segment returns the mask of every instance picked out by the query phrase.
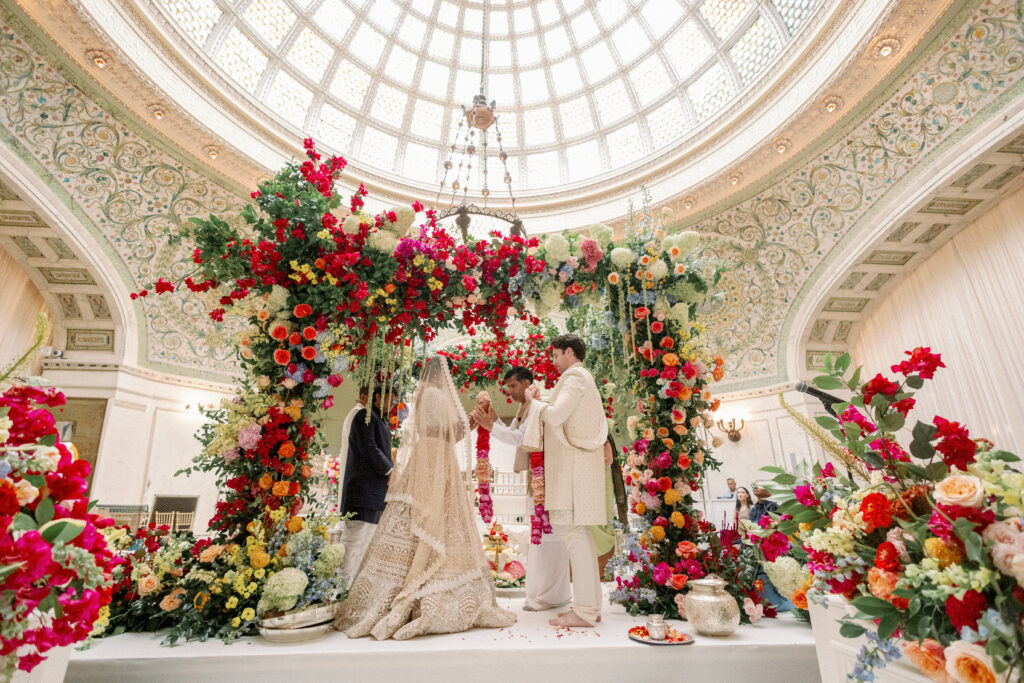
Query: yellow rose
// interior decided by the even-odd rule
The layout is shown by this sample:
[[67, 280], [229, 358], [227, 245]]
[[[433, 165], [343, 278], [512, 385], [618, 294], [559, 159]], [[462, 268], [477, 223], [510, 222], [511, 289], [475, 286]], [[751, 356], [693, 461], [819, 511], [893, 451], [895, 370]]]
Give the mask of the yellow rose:
[[261, 570], [269, 564], [270, 560], [269, 554], [262, 548], [257, 548], [253, 547], [248, 553], [250, 564], [254, 569]]
[[665, 538], [665, 531], [663, 527], [659, 526], [653, 526], [650, 530], [650, 534], [653, 539], [657, 542], [659, 542]]
[[934, 496], [936, 503], [974, 508], [978, 507], [984, 502], [985, 492], [981, 482], [977, 477], [961, 474], [955, 474], [947, 477], [935, 485]]
[[635, 506], [635, 512], [639, 515], [643, 515], [646, 511], [646, 505], [642, 502], [637, 502]]
[[671, 488], [664, 492], [664, 501], [666, 505], [673, 505], [681, 500], [682, 496], [675, 488]]
[[288, 521], [286, 525], [287, 530], [292, 533], [296, 533], [302, 530], [304, 522], [303, 518], [296, 515], [291, 517]]
[[138, 593], [141, 595], [147, 595], [156, 591], [160, 584], [159, 578], [152, 574], [147, 574], [140, 579], [138, 583]]
[[669, 520], [677, 527], [682, 529], [685, 525], [686, 521], [685, 517], [681, 512], [677, 510], [672, 513]]

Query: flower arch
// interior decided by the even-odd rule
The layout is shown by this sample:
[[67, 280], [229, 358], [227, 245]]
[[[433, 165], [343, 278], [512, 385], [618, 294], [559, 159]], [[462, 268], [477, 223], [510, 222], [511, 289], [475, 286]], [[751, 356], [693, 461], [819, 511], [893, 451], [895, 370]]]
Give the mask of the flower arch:
[[[551, 309], [586, 310], [598, 317], [593, 357], [621, 377], [618, 405], [630, 414], [625, 422], [631, 439], [622, 457], [631, 510], [646, 519], [642, 542], [646, 555], [630, 580], [646, 587], [654, 597], [636, 609], [674, 613], [685, 564], [674, 562], [680, 544], [716, 540], [713, 526], [694, 518], [691, 500], [707, 468], [715, 467], [708, 429], [716, 405], [708, 385], [722, 377], [724, 363], [699, 343], [705, 328], [696, 318], [697, 308], [711, 296], [721, 268], [696, 255], [700, 239], [695, 232], [668, 235], [649, 206], [632, 213], [625, 243], [612, 243], [612, 229], [596, 224], [587, 236], [552, 234], [544, 240], [494, 234], [487, 239], [459, 242], [436, 223], [432, 210], [415, 226], [420, 203], [369, 217], [364, 211], [363, 186], [343, 204], [334, 183], [346, 165], [340, 156], [322, 160], [311, 139], [305, 142], [307, 161], [287, 166], [251, 194], [252, 202], [241, 213], [245, 229], [235, 229], [221, 218], [191, 219], [180, 238], [193, 242], [195, 273], [176, 284], [161, 278], [150, 289], [159, 294], [171, 293], [182, 282], [191, 292], [220, 294], [209, 315], [219, 322], [230, 314], [245, 323], [236, 336], [243, 376], [230, 416], [207, 425], [201, 435], [205, 447], [194, 467], [216, 473], [223, 492], [210, 528], [223, 539], [243, 540], [251, 523], [282, 509], [295, 516], [308, 498], [311, 455], [322, 449], [318, 411], [331, 405], [330, 392], [349, 374], [362, 386], [411, 382], [416, 354], [446, 326], [471, 335], [486, 328], [495, 340], [480, 346], [489, 360], [504, 359], [516, 344], [526, 343], [523, 358], [537, 357], [538, 338], [516, 341], [507, 335], [508, 321], [517, 317], [536, 325]], [[492, 380], [485, 363], [467, 376]], [[720, 543], [702, 564], [710, 566], [723, 551]]]

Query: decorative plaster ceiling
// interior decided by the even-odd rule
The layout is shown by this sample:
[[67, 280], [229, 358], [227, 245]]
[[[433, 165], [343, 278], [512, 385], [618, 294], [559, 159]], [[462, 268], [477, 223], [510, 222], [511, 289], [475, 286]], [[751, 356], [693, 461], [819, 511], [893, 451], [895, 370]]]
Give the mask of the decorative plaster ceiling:
[[[562, 97], [548, 84], [555, 109], [582, 95], [590, 108], [594, 132], [575, 136], [556, 131], [555, 141], [532, 148], [524, 117], [535, 105], [512, 103], [519, 143], [557, 160], [560, 185], [534, 192], [526, 185], [530, 159], [525, 159], [514, 184], [519, 212], [530, 232], [577, 228], [599, 221], [613, 224], [626, 213], [627, 201], [646, 185], [656, 203], [670, 202], [679, 216], [691, 215], [751, 186], [786, 163], [858, 106], [914, 49], [953, 0], [840, 0], [820, 3], [760, 77], [749, 83], [737, 75], [735, 48], [758, 21], [796, 15], [803, 0], [725, 3], [665, 0], [687, 10], [637, 58], [616, 63], [623, 70]], [[216, 0], [216, 20], [202, 47], [192, 38], [184, 38], [170, 7], [210, 7], [213, 0], [176, 0], [170, 4], [146, 0], [64, 0], [42, 4], [18, 0], [23, 11], [113, 96], [162, 135], [244, 188], [294, 156], [304, 130], [273, 111], [268, 97], [257, 98], [211, 59], [222, 53], [209, 41], [226, 40], [217, 27], [262, 44], [256, 28], [241, 30], [262, 16], [247, 0]], [[630, 102], [635, 113], [606, 127], [598, 108], [596, 91], [617, 79], [626, 94], [630, 72], [656, 56], [677, 81], [676, 56], [665, 42], [688, 25], [700, 26], [707, 40], [727, 15], [716, 13], [719, 6], [745, 8], [735, 26], [717, 41], [717, 49], [689, 75], [720, 66], [729, 76], [736, 96], [702, 121], [692, 116], [679, 140], [653, 146], [645, 157], [613, 167], [606, 136], [635, 123], [640, 133], [636, 143], [647, 150], [649, 121], [655, 107], [675, 98], [683, 109], [692, 83], [685, 77], [656, 103]], [[383, 205], [435, 199], [434, 177], [418, 182], [404, 176], [403, 141], [395, 143], [394, 170], [385, 173], [359, 158], [377, 97], [373, 88], [384, 85], [399, 91], [399, 82], [388, 80], [386, 55], [380, 57], [352, 133], [355, 156], [348, 170], [351, 183], [363, 182]], [[615, 29], [604, 30], [602, 15], [614, 16], [614, 6], [621, 6], [642, 30], [651, 12], [644, 0], [563, 4], [559, 21], [567, 22], [570, 37], [576, 17], [592, 16], [601, 36], [588, 39], [585, 49], [612, 38], [611, 54], [616, 54]], [[569, 148], [587, 142], [594, 142], [600, 151], [603, 176], [571, 182]], [[279, 46], [291, 48], [307, 28], [316, 35], [318, 3], [287, 4], [295, 19]], [[260, 67], [262, 84], [281, 72], [312, 88], [288, 52]], [[533, 37], [542, 45], [543, 71], [551, 61], [544, 37], [547, 25], [537, 9]], [[323, 103], [309, 105], [319, 113], [336, 97], [327, 82], [329, 65], [322, 78]], [[431, 41], [423, 37], [416, 68], [431, 62]], [[515, 0], [503, 10], [515, 29], [516, 13], [527, 5]], [[333, 39], [340, 51], [331, 59], [344, 61], [349, 37]], [[507, 209], [509, 199], [492, 191], [491, 206]], [[457, 6], [461, 32], [473, 3]], [[402, 130], [413, 138], [411, 113], [403, 114]], [[401, 29], [389, 48], [407, 50]], [[358, 18], [370, 31], [376, 21], [364, 11]], [[416, 140], [446, 146], [451, 141], [421, 136]], [[403, 16], [423, 21], [413, 6]], [[190, 29], [197, 37], [204, 31], [202, 20]], [[456, 94], [451, 75], [445, 97]], [[430, 20], [440, 23], [440, 2]], [[519, 148], [513, 154], [528, 157], [533, 152]], [[336, 9], [349, 6], [339, 0], [328, 5]]]
[[951, 168], [951, 178], [917, 202], [912, 210], [887, 220], [889, 227], [876, 239], [861, 246], [855, 263], [831, 273], [832, 286], [820, 289], [815, 313], [809, 317], [809, 325], [796, 337], [802, 341], [796, 372], [821, 370], [825, 353], [840, 354], [853, 348], [862, 324], [900, 281], [959, 232], [1024, 184], [1024, 132], [1018, 132], [970, 160], [961, 169]]
[[[969, 0], [943, 16], [928, 40], [828, 136], [801, 151], [788, 165], [763, 178], [742, 172], [741, 192], [681, 223], [703, 233], [705, 254], [722, 259], [731, 269], [723, 279], [724, 298], [704, 312], [710, 336], [728, 360], [726, 390], [745, 390], [784, 382], [804, 368], [787, 360], [804, 329], [794, 321], [829, 276], [839, 255], [861, 254], [878, 224], [890, 224], [895, 198], [972, 154], [973, 136], [996, 127], [1020, 128], [1024, 116], [1024, 29], [1012, 4], [998, 0]], [[41, 31], [0, 7], [4, 22], [0, 43], [0, 92], [0, 140], [32, 172], [48, 183], [54, 195], [74, 206], [84, 228], [122, 260], [126, 289], [133, 289], [161, 274], [184, 275], [189, 263], [184, 247], [168, 244], [167, 235], [189, 216], [211, 212], [230, 216], [245, 200], [239, 188], [152, 133], [105, 89], [107, 73], [99, 77], [102, 87], [60, 57]], [[138, 364], [181, 374], [224, 376], [234, 370], [223, 332], [209, 325], [194, 299], [176, 296], [135, 302], [140, 322]], [[907, 2], [895, 17], [909, 30], [924, 5]], [[115, 70], [115, 76], [128, 78], [132, 72]]]

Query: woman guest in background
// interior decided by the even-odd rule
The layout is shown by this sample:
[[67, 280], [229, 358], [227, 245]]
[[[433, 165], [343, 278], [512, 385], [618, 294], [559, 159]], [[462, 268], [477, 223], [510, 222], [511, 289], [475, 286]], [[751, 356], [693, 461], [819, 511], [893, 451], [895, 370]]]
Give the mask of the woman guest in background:
[[743, 487], [739, 487], [736, 492], [736, 522], [737, 527], [741, 521], [748, 521], [750, 513], [753, 507], [753, 502], [752, 497], [748, 490]]

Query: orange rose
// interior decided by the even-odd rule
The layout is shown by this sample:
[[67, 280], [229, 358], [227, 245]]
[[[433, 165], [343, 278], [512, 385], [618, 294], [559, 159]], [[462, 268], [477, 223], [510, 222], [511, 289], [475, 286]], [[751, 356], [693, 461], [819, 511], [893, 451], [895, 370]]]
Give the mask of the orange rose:
[[147, 595], [152, 593], [158, 589], [160, 582], [156, 576], [152, 574], [147, 574], [138, 580], [138, 593], [141, 595]]
[[703, 464], [704, 460], [704, 452], [699, 450], [691, 453], [691, 457], [698, 465]]
[[692, 397], [693, 391], [690, 386], [683, 386], [680, 390], [679, 395], [679, 399], [683, 401], [687, 401]]
[[994, 683], [1005, 680], [1005, 676], [997, 676], [994, 670], [992, 659], [985, 651], [984, 646], [961, 640], [954, 642], [944, 649], [946, 673], [955, 680], [964, 683]]
[[162, 599], [159, 606], [164, 612], [171, 612], [181, 606], [181, 601], [179, 596], [183, 595], [187, 592], [182, 588], [177, 588]]
[[295, 450], [295, 445], [289, 440], [285, 440], [278, 448], [278, 454], [283, 458], [290, 458], [294, 456]]
[[673, 431], [680, 436], [686, 435], [688, 431], [685, 425], [679, 424], [673, 427]]
[[680, 468], [684, 469], [688, 469], [692, 463], [690, 459], [684, 452], [683, 454], [680, 454], [677, 460], [677, 464]]
[[321, 257], [322, 258], [317, 258], [314, 262], [314, 266], [318, 269], [324, 269], [326, 265], [326, 260]]
[[300, 472], [303, 478], [310, 478], [312, 475], [312, 470], [308, 466], [304, 465], [301, 468]]
[[282, 475], [286, 477], [290, 477], [294, 473], [295, 469], [294, 465], [290, 463], [285, 463], [283, 468], [281, 471]]
[[868, 582], [871, 593], [876, 597], [884, 600], [888, 600], [896, 586], [898, 578], [896, 573], [880, 569], [876, 567], [872, 567], [868, 573]]
[[679, 364], [679, 357], [674, 353], [669, 352], [665, 354], [662, 358], [663, 364], [668, 367], [672, 367]]
[[608, 282], [614, 285], [618, 285], [620, 278], [619, 273], [613, 272], [608, 275]]
[[812, 586], [812, 581], [807, 581], [792, 593], [791, 600], [798, 609], [808, 610], [807, 591]]
[[721, 401], [719, 400], [721, 399], [715, 399], [713, 403], [711, 404], [710, 409], [712, 412], [717, 411], [720, 406]]
[[724, 376], [724, 369], [720, 366], [716, 366], [712, 372], [712, 375], [715, 381], [721, 381]]
[[981, 507], [986, 495], [981, 480], [974, 476], [961, 474], [952, 474], [935, 485], [933, 494], [936, 503], [973, 508]]
[[663, 438], [668, 436], [669, 432], [667, 428], [663, 427], [659, 427], [657, 431], [657, 434], [659, 438]]
[[673, 338], [669, 337], [664, 337], [659, 344], [660, 347], [664, 349], [672, 349], [674, 346], [674, 342]]
[[268, 490], [272, 486], [274, 482], [272, 478], [268, 473], [264, 473], [257, 482], [259, 487], [263, 490]]
[[390, 295], [391, 294], [395, 291], [395, 285], [392, 283], [387, 283], [384, 287], [385, 292]]
[[686, 584], [689, 578], [686, 574], [673, 574], [671, 578], [671, 585], [674, 590], [681, 590]]
[[200, 562], [206, 563], [214, 561], [219, 556], [223, 550], [223, 546], [219, 545], [211, 545], [202, 551], [199, 558]]
[[304, 519], [296, 515], [291, 517], [288, 521], [286, 525], [287, 530], [292, 533], [296, 533], [302, 530], [304, 523]]
[[946, 683], [948, 679], [945, 667], [946, 663], [943, 645], [932, 639], [927, 639], [920, 644], [913, 642], [907, 642], [903, 643], [904, 654], [918, 667], [922, 674], [936, 683]]
[[276, 496], [281, 497], [288, 495], [289, 487], [289, 482], [285, 481], [280, 481], [274, 483], [271, 490], [272, 494]]
[[677, 546], [675, 551], [677, 556], [684, 559], [692, 559], [696, 558], [698, 549], [694, 543], [689, 541], [682, 541]]
[[674, 441], [669, 438], [665, 438], [661, 440], [663, 444], [667, 449], [671, 449], [674, 445]]

